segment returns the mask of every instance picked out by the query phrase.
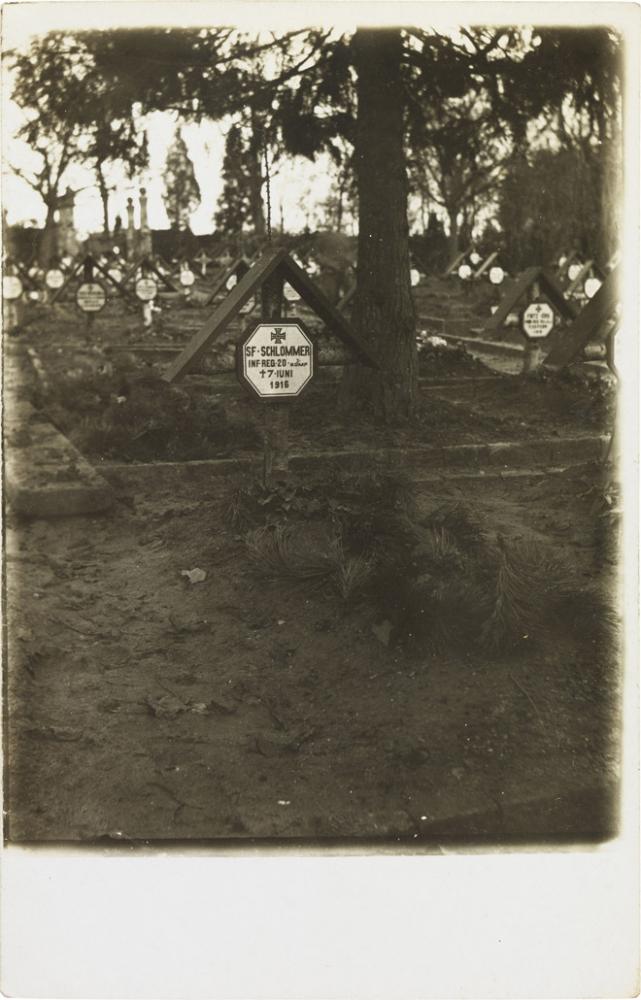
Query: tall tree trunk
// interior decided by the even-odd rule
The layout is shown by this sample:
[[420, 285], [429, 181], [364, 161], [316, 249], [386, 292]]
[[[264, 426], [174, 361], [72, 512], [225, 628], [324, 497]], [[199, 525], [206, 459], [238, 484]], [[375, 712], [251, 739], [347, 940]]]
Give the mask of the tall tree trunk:
[[415, 316], [410, 283], [409, 232], [407, 217], [408, 186], [403, 143], [403, 92], [401, 80], [402, 39], [400, 28], [388, 29], [359, 29], [354, 36], [355, 64], [358, 76], [357, 90], [358, 104], [355, 156], [359, 209], [357, 284], [352, 322], [358, 335], [370, 345], [381, 365], [380, 372], [357, 365], [346, 369], [342, 390], [343, 403], [357, 402], [366, 405], [388, 421], [406, 419], [414, 413], [417, 395], [417, 357], [415, 337]]

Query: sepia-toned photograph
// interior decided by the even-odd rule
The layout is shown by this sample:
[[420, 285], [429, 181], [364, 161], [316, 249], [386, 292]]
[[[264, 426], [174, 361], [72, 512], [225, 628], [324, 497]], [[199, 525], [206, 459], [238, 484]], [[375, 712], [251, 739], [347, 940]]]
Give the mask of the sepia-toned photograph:
[[163, 21], [161, 3], [141, 26], [62, 21], [50, 30], [35, 17], [4, 41], [3, 183], [4, 613], [4, 838], [11, 845], [297, 845], [436, 852], [444, 845], [520, 847], [608, 843], [620, 831], [624, 646], [620, 387], [623, 332], [637, 336], [637, 316], [625, 316], [624, 37], [602, 9], [599, 23], [564, 25], [469, 18], [445, 28], [428, 23], [345, 29], [324, 22], [268, 31], [191, 14]]

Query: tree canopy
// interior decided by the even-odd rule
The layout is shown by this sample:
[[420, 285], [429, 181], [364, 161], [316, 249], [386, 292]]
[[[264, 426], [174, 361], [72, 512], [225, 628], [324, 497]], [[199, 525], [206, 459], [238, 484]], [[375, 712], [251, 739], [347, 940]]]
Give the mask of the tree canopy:
[[415, 371], [413, 317], [410, 299], [407, 206], [410, 185], [447, 213], [453, 246], [460, 226], [472, 226], [479, 212], [502, 200], [502, 219], [511, 226], [501, 186], [541, 166], [541, 134], [587, 164], [595, 199], [604, 206], [618, 147], [621, 89], [618, 37], [607, 28], [477, 27], [444, 33], [409, 28], [360, 29], [353, 35], [313, 27], [289, 32], [252, 34], [231, 28], [113, 30], [44, 36], [26, 54], [14, 56], [16, 99], [28, 116], [23, 135], [37, 149], [45, 134], [55, 140], [63, 158], [55, 172], [54, 188], [72, 156], [93, 157], [97, 165], [120, 158], [134, 171], [145, 161], [146, 149], [138, 124], [152, 111], [171, 111], [179, 121], [226, 120], [229, 126], [224, 180], [228, 214], [218, 213], [224, 225], [237, 226], [250, 215], [255, 233], [264, 230], [262, 155], [267, 146], [273, 156], [302, 156], [312, 159], [323, 152], [354, 177], [359, 215], [359, 284], [352, 322], [378, 349], [388, 371], [370, 401], [384, 399], [387, 414], [411, 414]]

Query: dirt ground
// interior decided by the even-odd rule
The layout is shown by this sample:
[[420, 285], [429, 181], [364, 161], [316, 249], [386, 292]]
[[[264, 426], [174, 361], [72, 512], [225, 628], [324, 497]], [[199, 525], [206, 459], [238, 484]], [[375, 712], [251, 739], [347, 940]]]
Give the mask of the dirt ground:
[[[5, 673], [8, 837], [14, 841], [278, 840], [435, 843], [448, 839], [489, 838], [500, 842], [604, 838], [617, 826], [619, 655], [585, 608], [529, 629], [500, 654], [476, 646], [461, 650], [402, 645], [368, 599], [344, 599], [326, 584], [264, 576], [228, 515], [235, 491], [247, 481], [159, 464], [141, 480], [120, 468], [111, 475], [118, 501], [102, 516], [25, 521], [6, 513], [8, 669]], [[571, 567], [577, 584], [607, 601], [616, 580], [616, 556], [605, 499], [615, 492], [610, 473], [595, 466], [577, 465], [560, 474], [421, 483], [419, 467], [416, 502], [426, 515], [443, 504], [464, 504], [504, 539], [533, 541]], [[424, 391], [424, 416], [413, 432], [418, 441], [500, 440], [603, 430], [611, 407], [592, 386], [503, 379]], [[334, 412], [311, 394], [293, 431], [293, 445], [336, 446], [339, 425]], [[55, 350], [44, 339], [38, 346], [46, 360]], [[251, 405], [232, 393], [229, 409]], [[400, 432], [390, 432], [389, 444], [407, 444]]]

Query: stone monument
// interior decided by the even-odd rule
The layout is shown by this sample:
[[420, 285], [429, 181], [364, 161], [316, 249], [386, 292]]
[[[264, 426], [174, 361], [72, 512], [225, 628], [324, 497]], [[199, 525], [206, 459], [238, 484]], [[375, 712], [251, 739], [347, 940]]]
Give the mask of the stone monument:
[[148, 219], [148, 204], [146, 188], [141, 186], [140, 193], [140, 202], [141, 222], [137, 250], [137, 256], [142, 257], [151, 256], [153, 251], [151, 230], [150, 229]]
[[60, 197], [58, 204], [59, 219], [57, 229], [57, 249], [58, 257], [68, 256], [73, 258], [78, 253], [79, 245], [74, 226], [74, 205], [76, 192], [66, 189]]
[[134, 226], [134, 207], [133, 200], [130, 196], [127, 200], [127, 223], [126, 240], [127, 256], [131, 259], [135, 256], [136, 250], [136, 239], [137, 235]]

